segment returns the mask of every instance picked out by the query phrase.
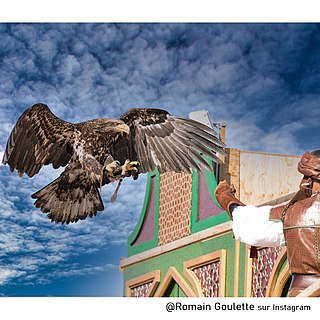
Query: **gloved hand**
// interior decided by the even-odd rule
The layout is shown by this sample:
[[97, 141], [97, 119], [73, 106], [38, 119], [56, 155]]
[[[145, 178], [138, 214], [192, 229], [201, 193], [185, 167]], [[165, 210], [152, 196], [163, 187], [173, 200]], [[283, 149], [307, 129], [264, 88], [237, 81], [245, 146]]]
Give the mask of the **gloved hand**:
[[233, 195], [235, 195], [236, 191], [236, 190], [233, 185], [229, 185], [226, 180], [220, 182], [215, 190], [215, 194], [216, 196], [223, 193], [228, 193], [228, 192], [232, 194]]
[[221, 206], [224, 210], [225, 209], [231, 219], [232, 219], [232, 215], [230, 211], [230, 206], [233, 204], [244, 206], [244, 204], [239, 200], [235, 197], [236, 190], [233, 185], [231, 187], [225, 180], [221, 182], [220, 182], [216, 189], [215, 190], [215, 196], [218, 202]]

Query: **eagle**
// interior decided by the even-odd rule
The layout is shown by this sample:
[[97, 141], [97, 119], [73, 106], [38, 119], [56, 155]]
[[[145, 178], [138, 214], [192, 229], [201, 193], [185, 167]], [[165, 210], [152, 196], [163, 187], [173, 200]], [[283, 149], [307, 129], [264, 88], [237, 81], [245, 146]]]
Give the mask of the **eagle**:
[[65, 121], [54, 115], [46, 104], [38, 103], [25, 110], [17, 121], [8, 139], [3, 158], [3, 164], [8, 164], [12, 172], [17, 171], [20, 177], [24, 174], [31, 178], [38, 173], [44, 165], [52, 164], [53, 168], [66, 167], [59, 177], [32, 195], [35, 200], [34, 205], [47, 215], [52, 222], [66, 224], [84, 220], [87, 216], [92, 217], [104, 209], [101, 193], [102, 186], [114, 181], [119, 182], [111, 200], [115, 201], [122, 179], [129, 177], [136, 179], [142, 173], [152, 172], [156, 169], [161, 173], [167, 172], [190, 173], [194, 170], [201, 173], [205, 169], [212, 171], [211, 161], [221, 163], [219, 155], [225, 155], [223, 150], [225, 145], [217, 136], [216, 132], [207, 126], [194, 120], [171, 115], [167, 111], [153, 108], [131, 108], [117, 119], [111, 118], [100, 118], [78, 123], [72, 123]]

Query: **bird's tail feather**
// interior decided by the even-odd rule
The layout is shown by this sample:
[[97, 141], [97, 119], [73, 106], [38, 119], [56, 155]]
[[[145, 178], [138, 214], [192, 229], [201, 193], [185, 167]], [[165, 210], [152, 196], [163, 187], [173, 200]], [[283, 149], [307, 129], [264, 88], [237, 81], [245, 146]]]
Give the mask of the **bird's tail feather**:
[[84, 219], [88, 216], [92, 217], [96, 215], [98, 211], [102, 211], [104, 208], [102, 200], [97, 186], [93, 184], [87, 185], [78, 184], [74, 186], [70, 185], [66, 186], [61, 183], [61, 176], [31, 196], [36, 200], [34, 204], [38, 208], [40, 208], [43, 213], [47, 213], [52, 222], [69, 223]]

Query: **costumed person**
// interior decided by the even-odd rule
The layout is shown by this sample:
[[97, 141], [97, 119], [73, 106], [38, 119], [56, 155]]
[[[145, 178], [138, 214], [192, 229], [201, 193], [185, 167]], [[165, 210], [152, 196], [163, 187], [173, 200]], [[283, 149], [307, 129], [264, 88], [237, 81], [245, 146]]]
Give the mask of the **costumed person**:
[[320, 149], [309, 152], [305, 152], [298, 164], [298, 170], [303, 176], [299, 190], [294, 196], [286, 205], [276, 206], [268, 206], [256, 207], [252, 205], [245, 205], [235, 197], [235, 189], [225, 181], [220, 182], [215, 191], [216, 199], [225, 210], [233, 221], [233, 231], [235, 239], [252, 246], [265, 246], [269, 247], [280, 246], [286, 246], [289, 265], [292, 278], [287, 297], [295, 297], [305, 289], [316, 281], [320, 279]]

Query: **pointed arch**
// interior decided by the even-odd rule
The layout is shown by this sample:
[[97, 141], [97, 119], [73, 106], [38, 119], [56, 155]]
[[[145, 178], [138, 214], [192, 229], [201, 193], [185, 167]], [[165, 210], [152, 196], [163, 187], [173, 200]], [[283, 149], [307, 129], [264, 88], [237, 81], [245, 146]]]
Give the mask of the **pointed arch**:
[[125, 295], [126, 297], [135, 296], [131, 294], [135, 291], [135, 290], [140, 289], [140, 292], [144, 291], [144, 295], [143, 296], [149, 297], [153, 296], [154, 293], [157, 287], [160, 282], [160, 270], [156, 270], [126, 281], [125, 286]]
[[199, 280], [194, 271], [194, 269], [212, 264], [219, 263], [219, 282], [218, 297], [225, 297], [225, 286], [226, 264], [226, 252], [225, 248], [220, 250], [216, 251], [184, 262], [184, 274], [191, 284], [195, 292], [198, 297], [203, 297], [205, 296]]
[[288, 263], [283, 267], [284, 263], [285, 265], [287, 255], [286, 248], [283, 248], [279, 254], [279, 255], [273, 268], [270, 276], [268, 288], [266, 292], [266, 297], [280, 297], [284, 288], [285, 285], [290, 276], [289, 264]]
[[166, 291], [169, 287], [172, 282], [173, 281], [177, 283], [178, 285], [183, 291], [187, 297], [196, 297], [195, 293], [193, 291], [189, 286], [182, 276], [180, 274], [174, 267], [170, 267], [163, 280], [161, 284], [155, 294], [154, 297], [163, 297]]
[[290, 276], [289, 262], [283, 267], [286, 261], [287, 256], [287, 252], [286, 248], [283, 248], [280, 253], [278, 257], [271, 273], [269, 282], [270, 284], [266, 293], [267, 298], [268, 297], [281, 297], [282, 292], [286, 283]]

